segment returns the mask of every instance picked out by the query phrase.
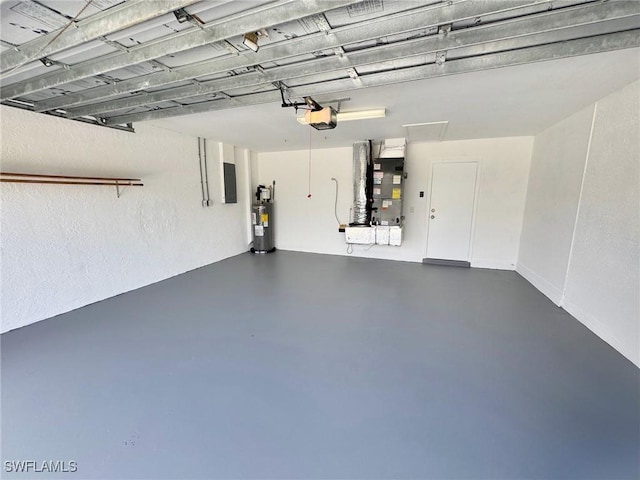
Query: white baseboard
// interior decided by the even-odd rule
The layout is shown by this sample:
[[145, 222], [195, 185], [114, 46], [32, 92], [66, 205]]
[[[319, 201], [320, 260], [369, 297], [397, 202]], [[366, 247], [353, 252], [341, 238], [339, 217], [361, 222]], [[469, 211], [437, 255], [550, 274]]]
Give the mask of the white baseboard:
[[637, 350], [626, 348], [618, 338], [614, 336], [606, 325], [591, 314], [585, 311], [576, 305], [565, 300], [564, 305], [561, 307], [577, 319], [596, 335], [607, 343], [633, 363], [640, 368], [640, 354]]
[[510, 270], [512, 271], [516, 269], [515, 265], [512, 263], [500, 260], [490, 259], [472, 259], [471, 263], [471, 267], [474, 268], [497, 269], [498, 270]]
[[558, 306], [561, 306], [562, 298], [562, 289], [553, 285], [530, 268], [520, 263], [518, 263], [515, 270], [542, 293], [549, 298], [552, 302]]

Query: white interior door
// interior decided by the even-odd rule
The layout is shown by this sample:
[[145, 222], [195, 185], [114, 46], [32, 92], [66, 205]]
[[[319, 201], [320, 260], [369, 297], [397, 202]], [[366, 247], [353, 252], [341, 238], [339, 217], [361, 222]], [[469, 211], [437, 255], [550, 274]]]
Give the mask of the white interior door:
[[428, 259], [438, 259], [464, 261], [470, 261], [470, 249], [475, 199], [477, 172], [478, 166], [477, 162], [453, 162], [451, 163], [434, 163], [432, 171], [431, 198], [430, 204], [427, 255]]

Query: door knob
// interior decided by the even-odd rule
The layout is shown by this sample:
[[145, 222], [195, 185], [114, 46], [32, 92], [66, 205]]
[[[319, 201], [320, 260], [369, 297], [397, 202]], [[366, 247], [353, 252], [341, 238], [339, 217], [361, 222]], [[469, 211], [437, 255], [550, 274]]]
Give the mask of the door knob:
[[435, 218], [435, 215], [431, 215], [430, 218], [433, 219]]

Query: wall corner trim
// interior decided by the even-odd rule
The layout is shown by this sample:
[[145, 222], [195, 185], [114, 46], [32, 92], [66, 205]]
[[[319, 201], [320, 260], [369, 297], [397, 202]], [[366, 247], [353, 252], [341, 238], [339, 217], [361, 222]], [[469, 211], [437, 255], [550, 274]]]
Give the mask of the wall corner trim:
[[580, 189], [574, 222], [568, 258], [562, 290], [560, 298], [560, 306], [564, 305], [567, 287], [576, 237], [576, 233], [578, 224], [583, 197], [584, 188], [592, 143], [593, 135], [596, 121], [598, 102], [594, 103], [592, 119], [585, 157], [584, 167], [582, 174]]

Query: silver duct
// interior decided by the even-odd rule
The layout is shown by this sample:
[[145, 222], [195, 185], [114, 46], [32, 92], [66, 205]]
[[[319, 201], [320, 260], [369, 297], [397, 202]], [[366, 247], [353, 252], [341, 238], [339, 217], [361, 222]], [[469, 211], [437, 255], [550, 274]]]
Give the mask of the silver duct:
[[360, 225], [364, 225], [368, 224], [366, 187], [367, 183], [367, 167], [369, 163], [370, 150], [368, 141], [363, 141], [353, 143], [353, 168], [354, 190], [353, 217], [353, 224]]

